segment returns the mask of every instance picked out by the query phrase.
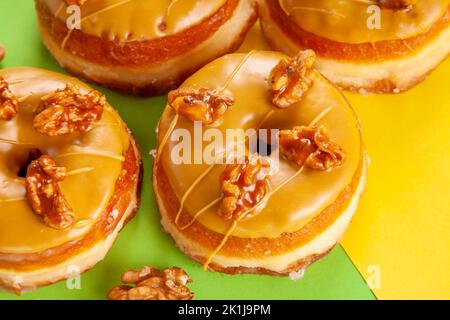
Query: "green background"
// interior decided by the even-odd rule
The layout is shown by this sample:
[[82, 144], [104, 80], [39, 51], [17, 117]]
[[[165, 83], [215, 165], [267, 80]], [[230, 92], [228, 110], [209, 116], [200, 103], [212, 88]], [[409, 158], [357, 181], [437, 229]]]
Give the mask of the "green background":
[[[165, 97], [147, 98], [137, 98], [94, 86], [98, 90], [104, 93], [112, 105], [116, 107], [135, 135], [143, 153], [145, 175], [142, 192], [142, 206], [137, 215], [125, 228], [105, 259], [81, 277], [81, 290], [68, 290], [65, 281], [19, 297], [0, 292], [0, 299], [105, 299], [108, 290], [120, 283], [119, 277], [122, 272], [131, 268], [139, 268], [145, 265], [150, 265], [160, 268], [175, 266], [183, 267], [194, 280], [190, 287], [196, 294], [196, 299], [374, 299], [373, 295], [341, 246], [337, 246], [327, 257], [311, 266], [302, 280], [293, 281], [288, 278], [250, 275], [239, 275], [233, 276], [210, 272], [204, 272], [201, 266], [190, 260], [177, 249], [173, 241], [161, 228], [151, 184], [151, 158], [148, 152], [156, 147], [155, 128], [165, 104]], [[34, 10], [34, 2], [30, 0], [0, 0], [0, 42], [6, 47], [6, 59], [0, 64], [1, 68], [17, 66], [32, 66], [65, 73], [55, 62], [41, 42], [37, 28]]]

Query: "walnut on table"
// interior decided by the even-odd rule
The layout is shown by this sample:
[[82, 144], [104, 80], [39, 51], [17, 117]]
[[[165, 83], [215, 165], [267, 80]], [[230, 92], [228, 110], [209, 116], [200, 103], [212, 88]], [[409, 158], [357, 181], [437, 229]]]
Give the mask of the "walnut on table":
[[245, 159], [245, 163], [229, 164], [222, 173], [220, 177], [220, 184], [223, 195], [223, 198], [219, 212], [220, 216], [226, 220], [235, 220], [241, 219], [243, 214], [248, 215], [250, 210], [254, 208], [261, 202], [268, 191], [268, 182], [270, 167], [270, 163], [260, 155], [256, 154], [251, 157]]
[[72, 226], [74, 219], [73, 211], [62, 193], [58, 183], [64, 180], [67, 174], [66, 167], [58, 167], [53, 159], [46, 155], [42, 155], [36, 160], [32, 161], [28, 167], [27, 173], [25, 178], [27, 199], [33, 210], [37, 214], [43, 217], [44, 222], [50, 227], [56, 229], [66, 229]]
[[279, 108], [286, 108], [296, 103], [300, 102], [306, 92], [308, 91], [312, 84], [313, 80], [313, 66], [316, 56], [312, 50], [305, 50], [307, 51], [302, 51], [295, 57], [281, 60], [272, 70], [270, 74], [269, 79], [272, 96], [272, 103]]
[[50, 136], [59, 136], [69, 134], [76, 131], [83, 132], [87, 132], [92, 128], [93, 124], [101, 119], [106, 101], [105, 96], [94, 90], [86, 94], [81, 94], [78, 87], [69, 83], [64, 89], [60, 89], [42, 98], [38, 107], [36, 110], [33, 125], [36, 130], [41, 133]]
[[183, 88], [177, 90], [171, 91], [168, 96], [168, 104], [180, 115], [191, 121], [199, 121], [205, 124], [210, 125], [219, 120], [228, 109], [230, 107], [234, 104], [234, 98], [228, 93], [221, 92], [204, 88], [197, 89], [187, 88]]
[[304, 165], [310, 169], [328, 171], [334, 168], [342, 165], [345, 159], [345, 154], [341, 147], [336, 143], [331, 141], [326, 129], [324, 126], [317, 127], [315, 126], [297, 126], [289, 130], [281, 130], [279, 133], [279, 142], [280, 154], [287, 160], [292, 161], [301, 166]]
[[14, 94], [11, 90], [7, 81], [0, 77], [0, 120], [9, 121], [13, 119], [17, 115], [19, 104], [18, 98]]
[[187, 288], [187, 284], [191, 282], [186, 272], [179, 268], [174, 267], [161, 271], [155, 268], [149, 266], [145, 266], [140, 270], [131, 270], [122, 274], [121, 279], [125, 285], [115, 286], [108, 294], [108, 299], [113, 300], [192, 300], [194, 296], [192, 292]]

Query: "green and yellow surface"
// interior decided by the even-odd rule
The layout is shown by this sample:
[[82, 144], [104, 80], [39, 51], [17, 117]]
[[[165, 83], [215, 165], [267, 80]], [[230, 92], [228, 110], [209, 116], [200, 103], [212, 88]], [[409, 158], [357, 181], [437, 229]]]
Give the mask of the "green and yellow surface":
[[[81, 289], [69, 290], [65, 281], [24, 295], [19, 299], [104, 299], [108, 290], [118, 284], [121, 272], [131, 268], [139, 268], [147, 264], [162, 268], [173, 266], [183, 267], [194, 281], [191, 286], [198, 299], [386, 299], [426, 298], [450, 299], [450, 96], [450, 59], [435, 71], [427, 81], [407, 93], [398, 95], [368, 96], [346, 94], [362, 121], [366, 146], [371, 159], [368, 184], [357, 213], [341, 245], [336, 247], [329, 255], [309, 268], [303, 279], [295, 282], [287, 278], [247, 275], [232, 276], [204, 271], [201, 266], [191, 261], [176, 248], [174, 242], [161, 228], [151, 185], [151, 157], [148, 152], [156, 147], [155, 127], [165, 105], [165, 97], [138, 98], [97, 87], [119, 111], [134, 133], [143, 151], [145, 176], [142, 193], [142, 206], [134, 220], [127, 225], [105, 259], [81, 277]], [[63, 72], [44, 47], [38, 33], [32, 0], [1, 0], [0, 5], [0, 42], [7, 48], [7, 55], [0, 67], [29, 66]], [[245, 45], [244, 51], [251, 47], [264, 48], [264, 44], [254, 39]], [[18, 299], [12, 295], [0, 293], [0, 299]], [[371, 292], [366, 281], [375, 286]]]

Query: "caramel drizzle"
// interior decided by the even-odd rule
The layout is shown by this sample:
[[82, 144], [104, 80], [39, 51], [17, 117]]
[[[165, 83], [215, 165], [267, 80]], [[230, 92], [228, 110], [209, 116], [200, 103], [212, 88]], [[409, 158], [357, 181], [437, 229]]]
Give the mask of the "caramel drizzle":
[[83, 173], [91, 172], [92, 171], [96, 169], [92, 167], [87, 167], [85, 168], [75, 169], [71, 171], [67, 172], [66, 176], [68, 177], [76, 175]]
[[33, 144], [32, 143], [20, 142], [12, 140], [1, 138], [0, 139], [0, 143], [2, 143], [14, 145], [20, 145], [29, 146], [33, 146]]
[[[88, 19], [92, 17], [106, 12], [110, 10], [114, 9], [131, 1], [133, 0], [124, 0], [114, 4], [113, 4], [97, 11], [88, 15], [80, 20], [80, 24], [81, 24]], [[66, 45], [72, 34], [74, 30], [75, 29], [71, 29], [67, 34], [61, 44], [61, 50], [65, 50]]]
[[88, 151], [90, 152], [72, 152], [60, 154], [55, 157], [56, 158], [62, 158], [71, 156], [84, 155], [90, 155], [95, 156], [104, 157], [116, 160], [123, 162], [124, 160], [124, 156], [118, 155], [113, 154], [104, 152], [92, 151]]
[[83, 219], [85, 220], [80, 220], [74, 223], [73, 228], [78, 229], [88, 226], [92, 225], [95, 221], [91, 219]]
[[65, 6], [64, 0], [60, 5], [55, 13], [55, 17], [58, 17], [60, 14], [62, 10]]
[[179, 0], [171, 0], [166, 9], [162, 19], [158, 27], [160, 31], [165, 31], [167, 27], [167, 21], [170, 16], [172, 8]]
[[[335, 12], [331, 10], [317, 8], [309, 7], [303, 7], [297, 6], [292, 9], [293, 10], [297, 10], [297, 9], [314, 11], [323, 13], [337, 16], [341, 18], [345, 18], [347, 17], [343, 15]], [[353, 2], [361, 4], [370, 5], [376, 5], [377, 3], [376, 1], [372, 0], [344, 0], [346, 1]], [[287, 9], [285, 5], [284, 0], [279, 0], [279, 5], [286, 15], [290, 16], [291, 14]]]
[[[204, 269], [207, 270], [209, 265], [214, 257], [216, 255], [217, 255], [226, 243], [229, 238], [236, 228], [239, 222], [250, 212], [256, 209], [258, 205], [253, 208], [247, 210], [237, 219], [231, 224], [224, 237], [219, 245], [209, 256], [204, 265]], [[262, 203], [268, 199], [286, 185], [301, 174], [306, 166], [302, 165], [294, 174], [273, 190], [263, 198], [267, 199], [260, 202]], [[324, 110], [316, 117], [312, 120], [309, 126], [315, 125], [327, 115], [336, 105], [336, 104], [329, 107]]]
[[[175, 115], [169, 127], [158, 148], [157, 153], [154, 164], [158, 165], [161, 155], [169, 138], [178, 122], [179, 118], [179, 114], [175, 114]], [[247, 54], [239, 64], [233, 71], [228, 78], [223, 86], [217, 91], [221, 93], [222, 93], [227, 89], [234, 79], [238, 73], [242, 68], [248, 60], [250, 56], [254, 54], [256, 50], [253, 50], [248, 53]]]
[[12, 81], [5, 79], [5, 81], [7, 81], [9, 85], [10, 86], [17, 85], [25, 82], [26, 80], [19, 79], [17, 80]]
[[18, 202], [26, 200], [26, 198], [15, 198], [13, 199], [6, 199], [0, 200], [0, 203], [7, 203], [14, 202]]

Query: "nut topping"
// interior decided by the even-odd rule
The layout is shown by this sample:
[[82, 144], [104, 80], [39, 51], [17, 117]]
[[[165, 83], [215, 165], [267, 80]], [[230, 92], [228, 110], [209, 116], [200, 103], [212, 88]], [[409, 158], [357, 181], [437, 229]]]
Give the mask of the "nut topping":
[[19, 104], [19, 102], [17, 98], [10, 89], [7, 81], [0, 77], [0, 120], [9, 121], [13, 119], [17, 115]]
[[299, 102], [312, 85], [313, 66], [316, 56], [312, 50], [308, 50], [304, 51], [301, 51], [296, 57], [282, 60], [272, 70], [269, 78], [270, 80], [271, 91], [273, 96], [272, 101], [275, 106], [279, 108], [285, 108]]
[[220, 177], [220, 184], [223, 195], [223, 198], [219, 213], [225, 220], [234, 220], [241, 219], [243, 214], [249, 214], [249, 210], [253, 208], [262, 201], [268, 190], [267, 185], [270, 166], [270, 163], [258, 154], [246, 159], [244, 164], [232, 164], [228, 165]]
[[323, 126], [318, 127], [312, 126], [308, 127], [304, 126], [299, 127], [297, 126], [290, 130], [281, 130], [279, 133], [279, 140], [280, 154], [289, 161], [292, 161], [301, 166], [304, 165], [311, 169], [317, 170], [328, 171], [334, 168], [342, 165], [345, 159], [345, 154], [340, 146], [334, 142], [330, 141], [326, 128]]
[[121, 277], [122, 282], [126, 284], [131, 284], [135, 286], [123, 285], [114, 287], [108, 294], [108, 299], [113, 300], [192, 300], [194, 296], [186, 286], [190, 281], [189, 277], [181, 268], [172, 268], [161, 271], [150, 266], [146, 266], [139, 271], [131, 270], [123, 273]]
[[26, 176], [26, 195], [29, 203], [36, 214], [41, 215], [48, 226], [57, 229], [65, 229], [71, 226], [73, 222], [73, 213], [71, 208], [62, 194], [58, 184], [65, 179], [67, 172], [65, 167], [57, 167], [53, 159], [45, 155], [31, 162], [28, 168]]
[[231, 95], [220, 92], [216, 90], [211, 90], [204, 88], [196, 89], [184, 88], [170, 92], [168, 98], [168, 104], [179, 114], [192, 121], [200, 121], [204, 124], [212, 124], [218, 120], [227, 110], [230, 107], [234, 104], [234, 99]]
[[92, 127], [93, 123], [100, 120], [103, 113], [103, 109], [106, 103], [105, 97], [100, 93], [93, 90], [86, 94], [81, 94], [78, 87], [68, 83], [65, 89], [60, 89], [49, 95], [42, 98], [40, 103], [36, 111], [36, 115], [34, 119], [34, 128], [39, 132], [51, 136], [59, 136], [69, 134], [76, 131], [83, 132], [89, 131]]
[[381, 8], [385, 9], [398, 10], [408, 9], [416, 3], [416, 0], [377, 0], [378, 4]]

